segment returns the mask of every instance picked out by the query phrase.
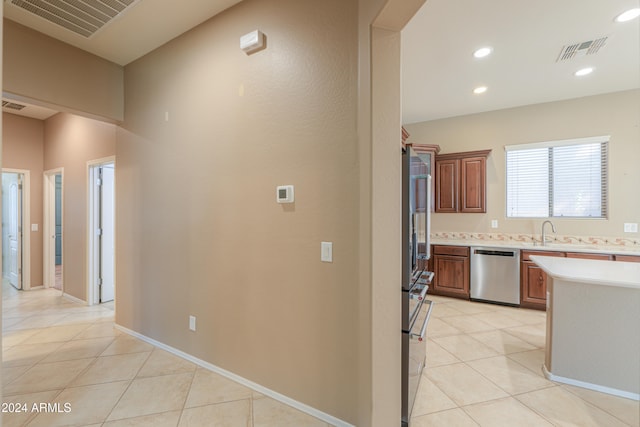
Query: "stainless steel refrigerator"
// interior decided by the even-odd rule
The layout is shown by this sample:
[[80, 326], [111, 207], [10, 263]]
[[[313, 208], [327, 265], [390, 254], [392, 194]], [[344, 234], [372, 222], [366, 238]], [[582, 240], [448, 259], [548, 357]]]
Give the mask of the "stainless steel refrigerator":
[[412, 409], [425, 361], [426, 349], [426, 328], [433, 303], [425, 299], [428, 287], [433, 277], [433, 273], [426, 271], [427, 261], [430, 256], [430, 241], [429, 243], [431, 202], [431, 163], [430, 154], [418, 153], [408, 144], [402, 155], [402, 283], [402, 411], [401, 427], [409, 426]]

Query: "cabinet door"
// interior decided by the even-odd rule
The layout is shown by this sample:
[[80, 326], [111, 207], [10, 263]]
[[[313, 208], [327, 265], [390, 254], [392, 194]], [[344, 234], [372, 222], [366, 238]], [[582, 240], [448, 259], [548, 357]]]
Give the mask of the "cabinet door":
[[457, 296], [467, 298], [469, 297], [469, 257], [439, 255], [434, 256], [434, 291], [439, 294], [453, 296]]
[[445, 160], [436, 160], [436, 203], [435, 212], [457, 212], [458, 208], [458, 183], [459, 175], [458, 170], [459, 160], [455, 159], [449, 159]]
[[470, 157], [460, 159], [460, 212], [479, 213], [486, 213], [486, 200], [485, 196], [486, 180], [486, 157]]
[[521, 306], [524, 307], [540, 309], [546, 309], [546, 283], [547, 277], [543, 270], [534, 263], [529, 261], [525, 261], [521, 263]]

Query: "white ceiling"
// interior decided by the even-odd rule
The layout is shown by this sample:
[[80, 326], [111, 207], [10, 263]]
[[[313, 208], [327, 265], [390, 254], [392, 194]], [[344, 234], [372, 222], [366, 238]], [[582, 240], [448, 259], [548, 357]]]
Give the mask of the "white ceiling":
[[120, 65], [125, 65], [153, 50], [224, 10], [242, 0], [139, 0], [114, 20], [107, 24], [92, 36], [87, 38], [61, 27], [10, 3], [10, 0], [4, 0], [4, 16], [19, 23]]
[[[543, 0], [527, 1], [501, 0], [428, 0], [423, 7], [402, 32], [403, 123], [405, 124], [513, 107], [631, 89], [640, 87], [640, 18], [624, 23], [615, 23], [614, 18], [623, 11], [640, 5], [640, 0]], [[556, 63], [558, 55], [564, 45], [590, 40], [609, 35], [606, 45], [595, 54]], [[481, 60], [473, 59], [473, 51], [485, 45], [493, 46], [493, 54]], [[572, 73], [585, 66], [595, 67], [591, 75], [578, 78]], [[481, 95], [474, 95], [471, 90], [480, 85], [487, 85], [488, 91]]]
[[[410, 22], [402, 33], [403, 123], [409, 123], [622, 90], [640, 87], [640, 20], [619, 24], [613, 22], [614, 17], [620, 12], [640, 5], [640, 0], [538, 0], [525, 2], [510, 0], [427, 0], [426, 4]], [[4, 16], [43, 33], [121, 65], [125, 65], [242, 0], [140, 0], [88, 39], [29, 13], [4, 0]], [[597, 54], [559, 63], [555, 61], [563, 45], [594, 39], [609, 35], [607, 43]], [[472, 54], [475, 49], [488, 44], [494, 48], [492, 56], [475, 61]], [[572, 73], [583, 65], [596, 67], [592, 75], [578, 79]], [[488, 85], [488, 91], [480, 96], [472, 95], [472, 89], [479, 84]]]

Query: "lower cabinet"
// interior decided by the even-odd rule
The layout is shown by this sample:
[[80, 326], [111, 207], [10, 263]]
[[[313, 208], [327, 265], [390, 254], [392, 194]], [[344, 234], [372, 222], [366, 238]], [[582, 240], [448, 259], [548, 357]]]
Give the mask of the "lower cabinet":
[[520, 270], [521, 278], [520, 307], [529, 308], [542, 310], [546, 310], [547, 274], [530, 259], [531, 255], [564, 257], [565, 253], [561, 252], [533, 251], [522, 251], [521, 256], [521, 266]]
[[616, 255], [597, 253], [573, 252], [539, 251], [533, 251], [523, 250], [521, 253], [521, 307], [546, 310], [546, 301], [547, 279], [546, 273], [529, 259], [533, 255], [562, 257], [601, 260], [611, 260], [633, 262], [640, 262], [640, 256], [628, 255]]
[[432, 249], [432, 266], [434, 274], [434, 278], [429, 293], [439, 295], [469, 299], [470, 257], [470, 248], [458, 246], [434, 245]]
[[615, 261], [632, 262], [640, 262], [640, 256], [630, 255], [615, 255]]
[[567, 258], [594, 259], [592, 260], [613, 260], [614, 256], [612, 255], [607, 254], [591, 253], [577, 253], [567, 252], [566, 255]]

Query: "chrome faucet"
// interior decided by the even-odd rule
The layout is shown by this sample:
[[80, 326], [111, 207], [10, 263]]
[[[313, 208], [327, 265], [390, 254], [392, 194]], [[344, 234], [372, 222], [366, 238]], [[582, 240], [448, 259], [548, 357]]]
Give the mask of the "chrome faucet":
[[544, 246], [545, 246], [547, 242], [547, 238], [545, 234], [545, 226], [547, 223], [551, 225], [552, 231], [555, 235], [556, 231], [554, 224], [549, 220], [547, 220], [542, 223], [542, 230], [541, 234], [542, 236], [542, 240], [541, 245]]

